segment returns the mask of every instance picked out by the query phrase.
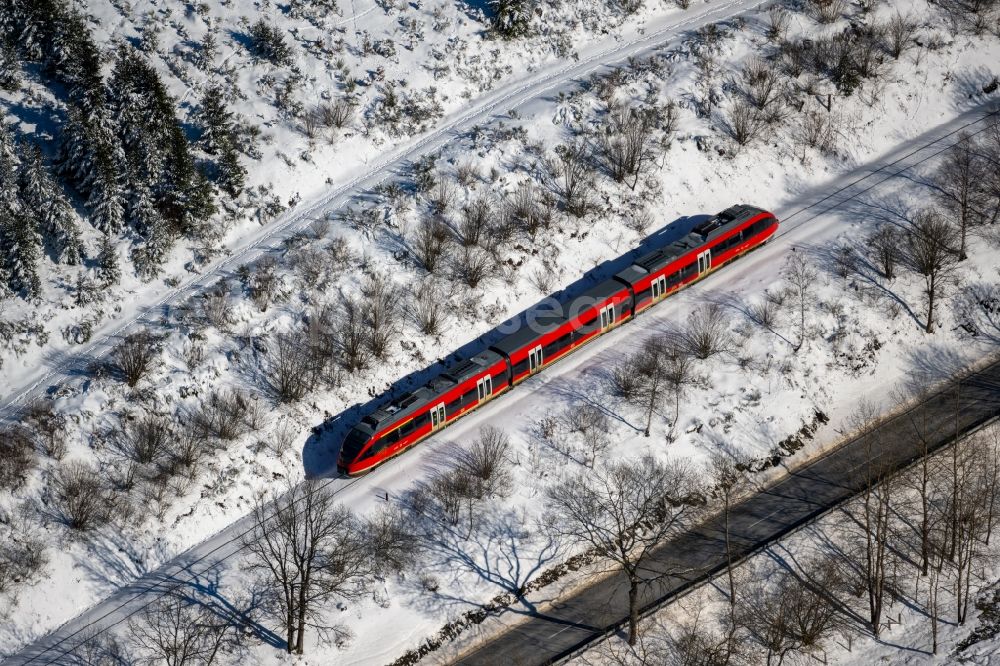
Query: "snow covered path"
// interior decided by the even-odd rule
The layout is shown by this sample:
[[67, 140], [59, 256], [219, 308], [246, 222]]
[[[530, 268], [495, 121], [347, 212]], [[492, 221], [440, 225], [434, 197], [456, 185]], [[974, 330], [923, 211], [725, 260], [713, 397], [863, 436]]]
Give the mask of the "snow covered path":
[[[414, 478], [422, 477], [436, 454], [456, 440], [473, 436], [483, 424], [507, 425], [535, 405], [543, 404], [550, 395], [584, 394], [593, 382], [592, 370], [612, 360], [623, 346], [681, 319], [694, 301], [758, 292], [763, 284], [769, 284], [784, 254], [793, 247], [820, 244], [837, 236], [850, 222], [853, 201], [911, 167], [936, 156], [954, 142], [957, 134], [964, 130], [972, 134], [997, 121], [997, 110], [981, 107], [966, 112], [898, 146], [875, 161], [812, 190], [788, 194], [784, 200], [774, 202], [773, 209], [785, 223], [777, 240], [663, 303], [631, 323], [600, 338], [519, 387], [509, 395], [486, 406], [421, 445], [403, 457], [359, 479], [331, 479], [328, 483], [336, 490], [339, 501], [362, 507], [379, 494], [408, 486]], [[249, 525], [244, 518], [127, 586], [9, 659], [5, 664], [58, 664], [77, 644], [93, 632], [121, 622], [168, 589], [184, 587], [204, 593], [222, 563], [238, 551], [241, 536]], [[402, 645], [384, 645], [387, 652], [403, 650]], [[868, 381], [877, 386], [882, 378], [872, 377]], [[225, 603], [223, 598], [213, 598], [213, 603]]]
[[602, 70], [609, 70], [628, 61], [663, 48], [685, 32], [734, 16], [751, 12], [765, 3], [758, 0], [729, 0], [707, 3], [698, 9], [692, 8], [680, 18], [673, 14], [653, 23], [641, 34], [616, 42], [612, 38], [581, 50], [577, 61], [544, 68], [494, 90], [472, 102], [465, 111], [445, 118], [434, 130], [410, 140], [371, 163], [353, 179], [300, 204], [227, 248], [228, 255], [208, 264], [201, 273], [193, 274], [174, 288], [158, 293], [154, 283], [120, 303], [122, 310], [118, 319], [109, 319], [94, 331], [90, 342], [67, 349], [64, 343], [58, 343], [37, 366], [17, 372], [7, 370], [0, 391], [0, 420], [13, 420], [20, 407], [60, 384], [73, 369], [84, 367], [108, 354], [122, 335], [139, 326], [151, 326], [170, 311], [170, 307], [208, 289], [220, 279], [233, 276], [236, 268], [282, 246], [282, 241], [306, 227], [313, 221], [344, 206], [356, 195], [372, 189], [424, 155], [438, 150], [473, 127], [501, 117], [533, 101], [552, 97], [553, 91]]

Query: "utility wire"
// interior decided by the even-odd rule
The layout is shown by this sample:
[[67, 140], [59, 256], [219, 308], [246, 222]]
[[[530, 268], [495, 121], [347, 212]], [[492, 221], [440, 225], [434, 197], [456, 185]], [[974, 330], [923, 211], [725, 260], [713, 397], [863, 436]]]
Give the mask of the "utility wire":
[[[246, 537], [256, 529], [255, 525], [231, 538], [179, 569], [172, 577], [189, 570], [216, 552], [239, 541], [243, 541], [236, 550], [183, 580], [178, 581], [146, 603], [131, 611], [127, 615], [87, 636], [87, 641], [131, 619], [134, 615], [147, 609], [161, 598], [194, 581], [210, 569], [240, 553], [248, 547]], [[962, 125], [956, 129], [921, 146], [893, 161], [837, 189], [815, 202], [798, 209], [781, 219], [782, 226], [790, 220], [821, 204], [929, 147], [961, 132], [971, 126], [993, 117], [1000, 115], [1000, 108]], [[919, 160], [892, 173], [862, 190], [806, 218], [792, 227], [787, 227], [774, 236], [780, 237], [845, 203], [861, 196], [884, 182], [934, 158], [962, 142], [990, 129], [1000, 123], [996, 122], [975, 131]], [[135, 598], [132, 597], [80, 628], [23, 662], [24, 666], [35, 663], [41, 666], [47, 666], [70, 654], [86, 641], [81, 641], [62, 650], [56, 655], [43, 662], [37, 661], [50, 652], [57, 650], [64, 644], [128, 605]], [[291, 505], [325, 489], [341, 477], [333, 477]], [[352, 486], [360, 480], [356, 478], [334, 492], [335, 495]]]

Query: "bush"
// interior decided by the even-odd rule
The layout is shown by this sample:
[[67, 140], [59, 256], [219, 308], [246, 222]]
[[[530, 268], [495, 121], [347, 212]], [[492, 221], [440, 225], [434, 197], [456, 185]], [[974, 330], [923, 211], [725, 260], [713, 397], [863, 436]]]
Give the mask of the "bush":
[[15, 586], [34, 583], [41, 575], [48, 563], [48, 558], [44, 540], [36, 536], [31, 528], [26, 515], [22, 511], [10, 520], [0, 515], [0, 525], [6, 524], [10, 526], [6, 533], [0, 528], [0, 593], [11, 591]]
[[66, 452], [66, 417], [55, 410], [51, 400], [37, 400], [30, 405], [26, 420], [39, 435], [40, 443], [44, 454], [56, 460], [61, 460]]
[[679, 334], [679, 341], [684, 351], [697, 358], [703, 360], [729, 349], [732, 341], [729, 330], [729, 320], [722, 308], [715, 304], [697, 309], [689, 318], [686, 326]]
[[447, 320], [448, 314], [448, 308], [442, 306], [445, 296], [442, 291], [433, 283], [429, 281], [424, 281], [417, 290], [415, 301], [412, 307], [412, 314], [414, 321], [421, 332], [427, 335], [438, 335], [442, 330]]
[[113, 514], [115, 501], [113, 494], [104, 487], [102, 477], [94, 467], [79, 461], [72, 461], [61, 466], [56, 475], [53, 485], [55, 496], [55, 504], [62, 520], [68, 527], [80, 531], [87, 531], [107, 523]]
[[508, 452], [509, 446], [509, 438], [503, 430], [490, 426], [484, 426], [480, 431], [480, 437], [458, 458], [457, 469], [471, 481], [469, 490], [476, 499], [492, 496], [505, 496], [510, 492], [512, 481]]
[[37, 458], [31, 436], [28, 430], [21, 426], [16, 425], [7, 427], [0, 431], [0, 485], [0, 489], [11, 491], [19, 490], [25, 483], [29, 474], [37, 464]]
[[147, 331], [143, 331], [127, 336], [114, 352], [113, 356], [116, 367], [129, 387], [134, 387], [148, 372], [151, 368], [157, 351], [157, 340]]

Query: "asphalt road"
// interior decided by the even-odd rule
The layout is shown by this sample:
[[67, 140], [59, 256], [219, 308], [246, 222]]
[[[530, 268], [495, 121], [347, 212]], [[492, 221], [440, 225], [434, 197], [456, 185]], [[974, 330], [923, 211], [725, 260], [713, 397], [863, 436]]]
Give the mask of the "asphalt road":
[[[732, 508], [730, 516], [730, 537], [736, 557], [745, 557], [811, 521], [857, 493], [865, 482], [869, 460], [875, 460], [882, 473], [894, 473], [920, 457], [923, 447], [917, 433], [923, 433], [931, 450], [940, 449], [961, 434], [1000, 414], [1000, 362], [996, 362], [981, 371], [954, 382], [907, 411], [889, 419], [872, 432], [849, 441]], [[464, 665], [535, 665], [556, 662], [626, 620], [628, 581], [621, 575], [614, 574], [554, 604], [474, 650], [456, 663]], [[648, 610], [725, 570], [726, 559], [724, 523], [721, 515], [712, 518], [661, 547], [650, 560], [645, 584], [640, 587], [641, 603]]]

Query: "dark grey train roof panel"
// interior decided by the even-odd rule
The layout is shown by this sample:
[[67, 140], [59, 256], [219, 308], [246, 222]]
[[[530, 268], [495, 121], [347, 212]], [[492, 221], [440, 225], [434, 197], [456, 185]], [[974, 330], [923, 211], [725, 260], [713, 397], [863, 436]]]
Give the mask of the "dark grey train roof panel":
[[743, 223], [758, 214], [763, 212], [761, 209], [742, 204], [729, 207], [714, 217], [696, 226], [692, 232], [705, 241], [710, 240]]
[[491, 347], [502, 353], [509, 355], [519, 350], [533, 340], [540, 336], [555, 330], [566, 322], [567, 318], [557, 312], [550, 310], [534, 310], [519, 317], [517, 321], [518, 329], [495, 342]]
[[595, 305], [596, 303], [605, 301], [611, 296], [626, 289], [624, 285], [614, 280], [606, 280], [596, 285], [595, 285], [564, 304], [564, 312], [567, 318], [576, 316]]
[[452, 379], [457, 383], [461, 383], [478, 374], [502, 360], [501, 355], [492, 350], [488, 349], [467, 360], [455, 362], [445, 370], [444, 375]]

